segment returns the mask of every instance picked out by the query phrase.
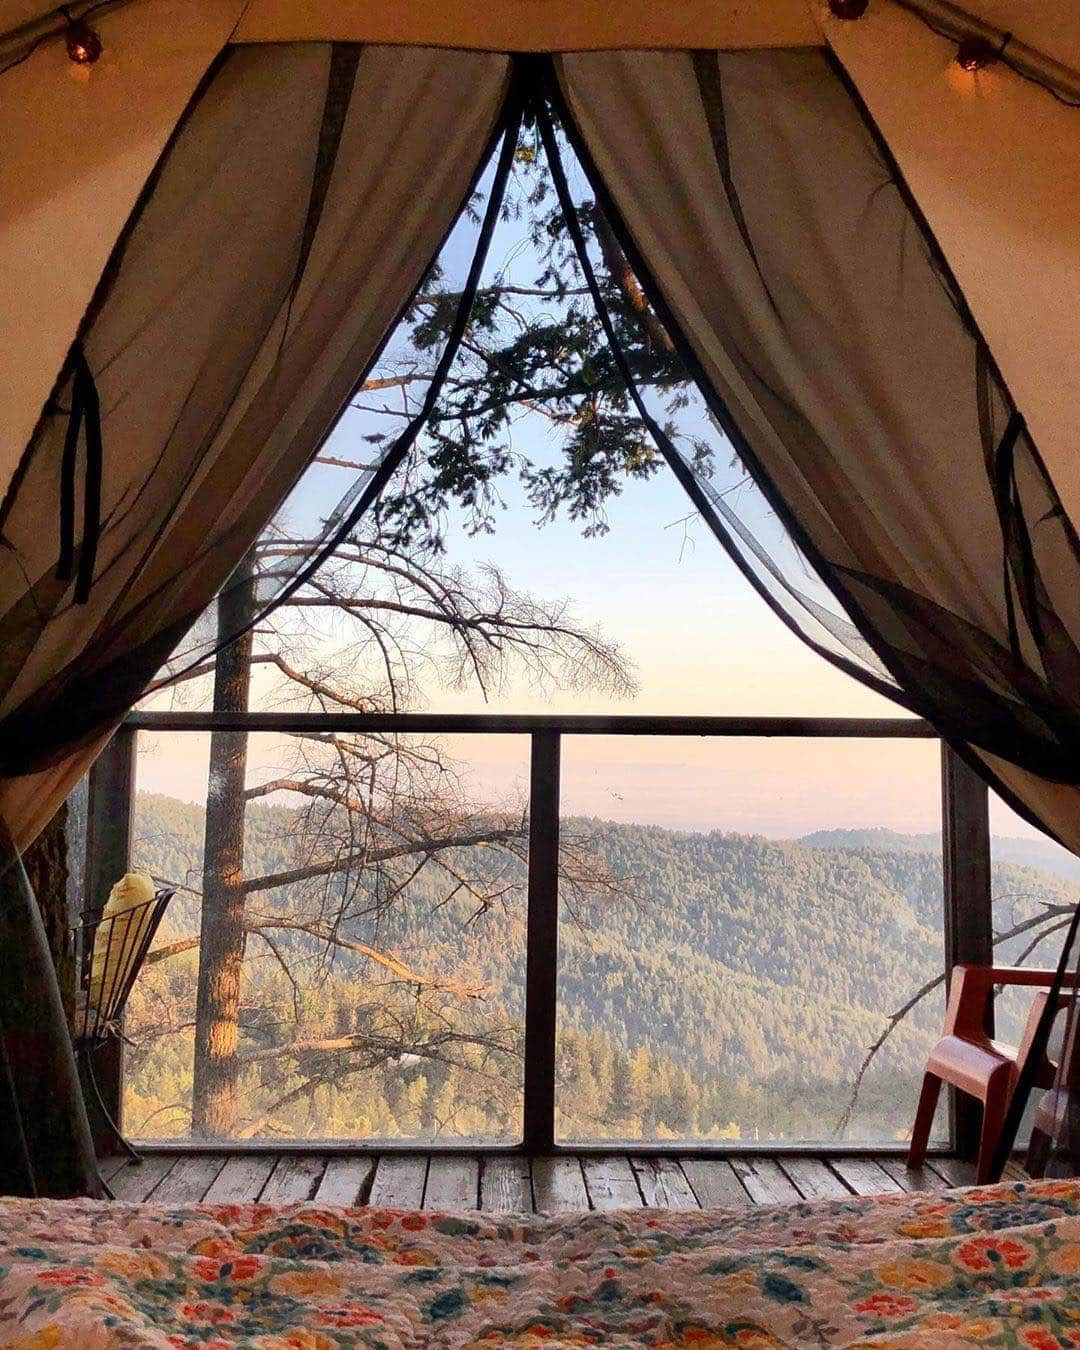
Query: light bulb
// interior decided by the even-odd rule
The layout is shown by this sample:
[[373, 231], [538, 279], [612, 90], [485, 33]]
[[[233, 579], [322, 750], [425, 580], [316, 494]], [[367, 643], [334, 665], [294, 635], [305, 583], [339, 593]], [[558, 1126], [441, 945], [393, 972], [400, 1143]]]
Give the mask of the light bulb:
[[102, 43], [98, 32], [82, 19], [75, 20], [69, 17], [65, 38], [65, 45], [69, 59], [77, 65], [84, 66], [95, 63], [102, 54]]

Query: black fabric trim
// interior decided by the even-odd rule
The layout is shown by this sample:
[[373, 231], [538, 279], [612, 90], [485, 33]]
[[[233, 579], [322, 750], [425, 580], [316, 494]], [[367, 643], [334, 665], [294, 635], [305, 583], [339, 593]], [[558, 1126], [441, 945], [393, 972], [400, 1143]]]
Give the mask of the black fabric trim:
[[86, 446], [83, 533], [73, 603], [81, 605], [87, 603], [92, 584], [101, 529], [101, 507], [103, 468], [103, 453], [100, 405], [97, 389], [90, 369], [84, 358], [76, 372], [76, 387], [82, 385], [80, 400], [84, 409], [84, 426]]
[[361, 44], [336, 43], [332, 45], [323, 112], [319, 132], [308, 207], [289, 296], [279, 351], [283, 348], [287, 338], [293, 303], [303, 277], [322, 215], [337, 159], [341, 140], [353, 93], [357, 69], [363, 48]]
[[96, 386], [80, 343], [75, 345], [72, 355], [73, 371], [70, 414], [64, 440], [61, 465], [59, 519], [60, 530], [59, 553], [56, 576], [59, 581], [70, 581], [75, 569], [75, 522], [77, 461], [80, 432], [85, 432], [86, 458], [84, 485], [83, 540], [80, 550], [74, 604], [87, 603], [92, 582], [101, 528], [101, 502], [103, 462], [100, 405]]
[[59, 581], [70, 581], [73, 576], [75, 544], [75, 508], [77, 453], [84, 412], [75, 382], [72, 389], [72, 403], [64, 441], [61, 466], [59, 509], [59, 553], [56, 575]]
[[336, 43], [332, 45], [325, 100], [318, 140], [309, 205], [299, 252], [294, 282], [294, 290], [302, 277], [321, 218], [337, 158], [341, 140], [353, 93], [358, 65], [363, 48], [360, 44]]

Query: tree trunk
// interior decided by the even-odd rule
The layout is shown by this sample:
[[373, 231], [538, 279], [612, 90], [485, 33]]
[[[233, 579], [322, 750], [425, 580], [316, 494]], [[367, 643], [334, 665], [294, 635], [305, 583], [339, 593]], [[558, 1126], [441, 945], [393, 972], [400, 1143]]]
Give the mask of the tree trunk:
[[66, 1013], [70, 1023], [75, 991], [75, 973], [71, 932], [72, 921], [68, 895], [68, 856], [67, 829], [69, 812], [66, 801], [36, 840], [23, 854], [23, 865], [40, 910], [47, 940], [57, 974]]
[[[237, 1131], [238, 1032], [242, 967], [245, 947], [244, 830], [247, 732], [216, 732], [211, 735], [206, 812], [202, 910], [194, 1060], [192, 1134], [201, 1137], [232, 1137]], [[249, 631], [216, 655], [213, 711], [239, 712], [248, 710], [253, 635]], [[223, 640], [249, 622], [254, 612], [254, 586], [250, 571], [218, 599], [218, 640]]]
[[605, 264], [612, 278], [619, 287], [627, 301], [640, 317], [651, 342], [657, 349], [670, 352], [674, 351], [673, 341], [649, 303], [632, 268], [615, 235], [603, 211], [597, 207], [593, 210], [591, 218]]

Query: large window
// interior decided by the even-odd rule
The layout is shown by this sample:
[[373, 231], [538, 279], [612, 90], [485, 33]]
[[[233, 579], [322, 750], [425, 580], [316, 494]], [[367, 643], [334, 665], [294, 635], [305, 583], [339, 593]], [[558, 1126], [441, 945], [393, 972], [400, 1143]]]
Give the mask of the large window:
[[[908, 1131], [921, 1060], [940, 1020], [944, 945], [939, 747], [926, 728], [799, 642], [719, 545], [641, 423], [596, 313], [532, 127], [524, 131], [467, 330], [421, 433], [378, 499], [328, 561], [269, 616], [259, 616], [260, 577], [310, 555], [314, 539], [421, 409], [451, 330], [491, 170], [380, 357], [230, 590], [226, 618], [208, 612], [186, 645], [181, 681], [151, 697], [108, 753], [138, 761], [133, 801], [124, 763], [97, 772], [92, 905], [130, 862], [180, 888], [130, 1006], [123, 1108], [129, 1134], [160, 1137], [597, 1143], [898, 1141]], [[751, 570], [774, 600], [797, 593], [820, 638], [850, 627], [749, 478], [689, 379], [565, 147], [568, 173], [607, 304], [643, 397], [679, 452], [763, 550]], [[922, 983], [931, 991], [886, 1037], [891, 1016]], [[195, 657], [248, 624], [247, 638], [199, 665]], [[766, 552], [779, 571], [758, 575]]]
[[[907, 1137], [923, 1059], [941, 1023], [940, 985], [898, 1026], [861, 1074], [862, 1064], [896, 1007], [943, 971], [940, 744], [912, 719], [834, 722], [727, 719], [609, 719], [250, 714], [224, 722], [220, 713], [137, 713], [108, 755], [132, 755], [136, 766], [130, 861], [178, 890], [128, 1009], [123, 1124], [132, 1137], [510, 1143], [529, 1137], [572, 1146], [610, 1141], [694, 1145], [894, 1143]], [[99, 794], [91, 812], [97, 831], [120, 828], [128, 805]], [[541, 775], [536, 803], [537, 751], [556, 745], [557, 779]], [[947, 1139], [945, 1111], [934, 1135]]]
[[[854, 1090], [859, 1068], [882, 1029], [882, 1011], [902, 1007], [915, 986], [935, 979], [944, 964], [939, 746], [928, 739], [643, 738], [568, 739], [563, 766], [563, 836], [587, 835], [614, 885], [585, 905], [564, 894], [561, 914], [558, 1133], [561, 1140], [896, 1141], [908, 1134], [926, 1056], [940, 1030], [943, 1005], [939, 990], [903, 1021]], [[606, 792], [608, 819], [586, 818]], [[886, 819], [907, 829], [871, 828]]]
[[[315, 730], [303, 735], [244, 733], [143, 733], [138, 737], [132, 861], [177, 892], [132, 998], [126, 1023], [125, 1126], [135, 1136], [163, 1138], [216, 1135], [239, 1138], [468, 1140], [508, 1142], [518, 1136], [521, 1116], [528, 805], [520, 787], [486, 790], [485, 765], [469, 763], [473, 738], [459, 738], [451, 753], [444, 737], [340, 733]], [[528, 773], [527, 741], [500, 737], [500, 758]]]

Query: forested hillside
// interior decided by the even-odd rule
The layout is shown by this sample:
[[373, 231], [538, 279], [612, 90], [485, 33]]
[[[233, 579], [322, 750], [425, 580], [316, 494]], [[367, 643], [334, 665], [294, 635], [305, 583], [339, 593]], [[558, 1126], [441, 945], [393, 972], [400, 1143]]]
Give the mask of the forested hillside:
[[[898, 837], [898, 846], [820, 846], [727, 833], [689, 833], [597, 820], [570, 820], [563, 829], [619, 879], [618, 893], [565, 908], [561, 924], [560, 1129], [565, 1138], [723, 1137], [820, 1140], [832, 1137], [866, 1048], [881, 1031], [886, 1015], [943, 966], [941, 856]], [[244, 964], [244, 1132], [312, 1137], [399, 1136], [514, 1137], [519, 1119], [524, 988], [524, 866], [519, 867], [498, 904], [479, 912], [466, 896], [421, 875], [393, 905], [351, 925], [348, 939], [377, 955], [339, 951], [327, 962], [303, 932], [275, 929], [272, 945], [250, 939]], [[184, 1135], [190, 1127], [191, 1064], [199, 902], [196, 894], [180, 892], [156, 944], [175, 953], [148, 966], [132, 1002], [126, 1126], [133, 1135]], [[872, 1139], [901, 1137], [909, 1127], [923, 1058], [940, 1024], [942, 999], [934, 996], [901, 1025], [870, 1072], [846, 1135]], [[204, 814], [196, 806], [144, 793], [137, 801], [136, 864], [198, 891]], [[252, 804], [247, 813], [246, 874], [274, 873], [295, 862], [291, 811]], [[1025, 868], [1000, 863], [994, 879], [1022, 913], [1075, 893], [1072, 884]], [[259, 916], [272, 926], [306, 902], [285, 887], [259, 896]], [[346, 1057], [331, 1049], [342, 1036], [353, 1038]]]

